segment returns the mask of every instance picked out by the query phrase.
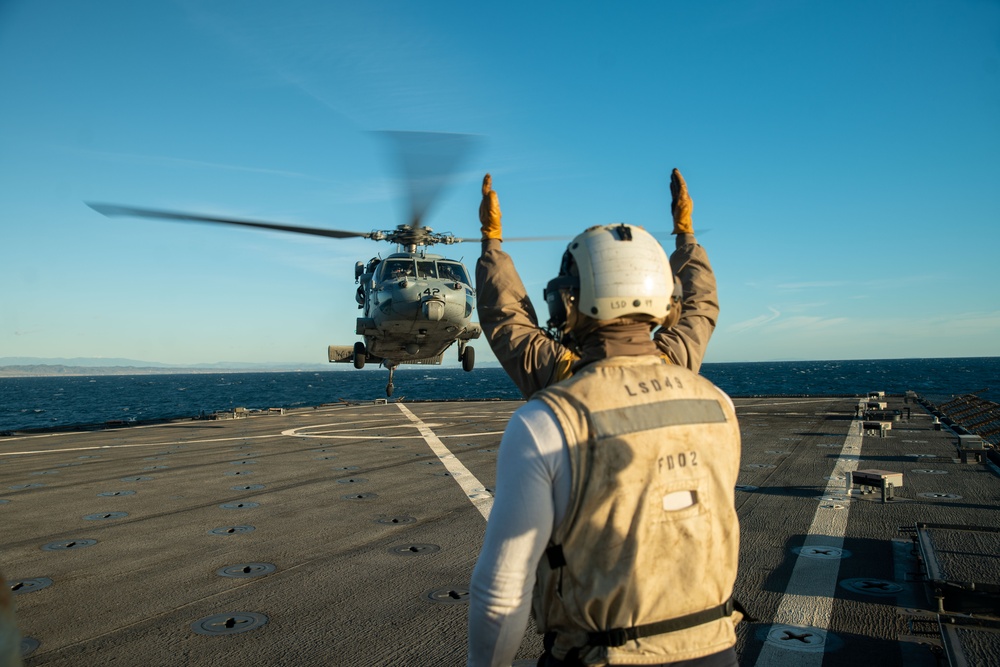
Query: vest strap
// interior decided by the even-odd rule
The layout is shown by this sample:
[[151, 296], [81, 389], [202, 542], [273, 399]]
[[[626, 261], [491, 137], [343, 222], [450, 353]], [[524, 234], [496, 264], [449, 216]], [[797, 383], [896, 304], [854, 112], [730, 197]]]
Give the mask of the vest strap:
[[730, 597], [726, 602], [708, 609], [675, 618], [628, 628], [620, 628], [597, 632], [587, 633], [587, 646], [617, 647], [640, 638], [682, 630], [686, 629], [731, 616], [734, 610], [734, 600]]

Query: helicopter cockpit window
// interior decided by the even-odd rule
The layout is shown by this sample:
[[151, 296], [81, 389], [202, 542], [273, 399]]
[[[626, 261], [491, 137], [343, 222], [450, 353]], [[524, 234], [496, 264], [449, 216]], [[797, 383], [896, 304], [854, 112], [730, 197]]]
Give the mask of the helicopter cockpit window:
[[414, 274], [414, 265], [412, 260], [406, 259], [387, 259], [381, 263], [381, 275], [383, 279], [397, 279], [407, 277], [412, 277]]
[[434, 261], [427, 261], [417, 260], [417, 266], [418, 278], [431, 278], [435, 279], [438, 277]]
[[456, 262], [446, 262], [438, 261], [438, 270], [440, 278], [447, 281], [453, 281], [460, 282], [467, 285], [471, 285], [469, 277], [463, 265]]

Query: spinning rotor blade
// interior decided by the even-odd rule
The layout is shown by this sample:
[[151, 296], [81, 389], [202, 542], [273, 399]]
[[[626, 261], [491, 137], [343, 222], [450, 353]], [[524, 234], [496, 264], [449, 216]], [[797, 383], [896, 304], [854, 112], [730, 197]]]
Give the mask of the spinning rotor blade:
[[387, 138], [394, 147], [399, 160], [400, 171], [407, 187], [409, 203], [409, 214], [406, 223], [414, 229], [420, 227], [430, 208], [447, 186], [456, 180], [457, 170], [463, 158], [467, 156], [479, 140], [479, 136], [464, 134], [400, 131], [383, 131], [378, 133]]
[[124, 206], [112, 204], [87, 202], [87, 206], [108, 217], [127, 216], [206, 223], [224, 224], [279, 231], [332, 238], [370, 238], [372, 233], [363, 233], [350, 231], [325, 229], [288, 225], [268, 222], [209, 216], [173, 211]]
[[[547, 237], [504, 237], [503, 242], [533, 242], [556, 241], [568, 241], [572, 239], [572, 236], [551, 236]], [[481, 238], [456, 238], [451, 242], [456, 243], [463, 243], [480, 242]]]

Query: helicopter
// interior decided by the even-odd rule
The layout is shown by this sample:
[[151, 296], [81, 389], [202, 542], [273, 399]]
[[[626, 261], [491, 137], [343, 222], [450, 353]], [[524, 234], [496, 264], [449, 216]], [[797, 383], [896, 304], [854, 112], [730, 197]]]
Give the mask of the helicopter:
[[447, 349], [457, 342], [458, 357], [464, 371], [472, 372], [475, 362], [475, 349], [467, 343], [481, 336], [481, 328], [470, 320], [475, 308], [475, 291], [466, 267], [459, 261], [426, 252], [427, 247], [435, 243], [449, 244], [474, 240], [436, 234], [431, 229], [403, 226], [387, 234], [405, 250], [383, 258], [375, 257], [366, 263], [359, 261], [355, 265], [356, 300], [364, 315], [358, 318], [355, 332], [364, 338], [350, 346], [328, 346], [328, 358], [331, 363], [352, 363], [357, 370], [371, 360], [389, 369], [386, 395], [392, 397], [394, 369], [401, 364], [440, 364]]
[[390, 371], [385, 395], [392, 397], [394, 371], [401, 364], [441, 364], [445, 351], [458, 342], [458, 358], [466, 372], [472, 372], [475, 363], [474, 348], [467, 343], [481, 335], [481, 327], [470, 320], [475, 308], [475, 291], [467, 269], [460, 261], [427, 252], [428, 247], [437, 244], [449, 245], [480, 240], [455, 237], [448, 233], [435, 233], [431, 228], [416, 224], [401, 224], [394, 230], [376, 230], [368, 233], [288, 225], [279, 223], [221, 217], [103, 203], [86, 202], [89, 207], [108, 217], [124, 216], [231, 225], [333, 238], [365, 238], [397, 244], [399, 250], [383, 258], [375, 256], [366, 263], [359, 261], [355, 264], [356, 300], [363, 313], [356, 321], [356, 333], [364, 339], [350, 346], [334, 345], [328, 346], [328, 360], [332, 363], [353, 363], [355, 368], [362, 369], [369, 362], [378, 363]]
[[[104, 203], [85, 202], [94, 210], [106, 216], [125, 216], [177, 221], [221, 224], [333, 238], [363, 238], [397, 244], [397, 251], [384, 258], [377, 256], [355, 265], [356, 301], [363, 314], [356, 320], [356, 334], [363, 338], [352, 345], [329, 345], [327, 355], [330, 363], [352, 363], [357, 370], [369, 363], [377, 363], [390, 371], [385, 394], [392, 397], [394, 371], [401, 364], [441, 364], [446, 351], [457, 342], [458, 358], [466, 372], [471, 372], [475, 364], [475, 352], [469, 341], [479, 338], [483, 330], [471, 320], [476, 294], [467, 269], [460, 261], [426, 252], [429, 247], [467, 242], [479, 242], [480, 238], [458, 238], [449, 233], [437, 233], [422, 224], [425, 214], [453, 174], [458, 160], [475, 138], [471, 135], [413, 132], [382, 132], [396, 143], [406, 176], [410, 208], [408, 221], [391, 230], [360, 232], [299, 226], [264, 221], [232, 218]], [[547, 238], [511, 238], [506, 241], [551, 240]]]

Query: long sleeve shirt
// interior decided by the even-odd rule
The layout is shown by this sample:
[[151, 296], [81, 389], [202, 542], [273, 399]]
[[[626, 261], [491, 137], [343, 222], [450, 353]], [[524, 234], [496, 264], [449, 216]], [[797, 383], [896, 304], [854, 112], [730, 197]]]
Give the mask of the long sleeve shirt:
[[502, 439], [497, 462], [497, 486], [483, 547], [472, 576], [469, 618], [469, 646], [467, 667], [508, 667], [516, 654], [528, 623], [536, 566], [549, 542], [552, 532], [565, 516], [570, 495], [570, 461], [566, 441], [553, 413], [540, 400], [527, 403], [513, 414]]

